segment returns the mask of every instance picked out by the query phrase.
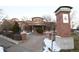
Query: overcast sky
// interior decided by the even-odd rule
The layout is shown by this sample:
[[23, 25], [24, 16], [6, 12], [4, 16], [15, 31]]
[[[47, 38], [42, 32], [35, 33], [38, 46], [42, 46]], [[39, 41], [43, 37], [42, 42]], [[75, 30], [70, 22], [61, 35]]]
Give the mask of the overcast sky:
[[74, 16], [70, 19], [72, 19], [74, 23], [78, 24], [79, 20], [79, 5], [78, 7], [79, 3], [79, 0], [0, 0], [0, 9], [3, 9], [4, 14], [9, 16], [11, 18], [12, 17], [16, 17], [20, 18], [24, 16], [30, 18], [36, 16], [50, 15], [51, 15], [52, 19], [55, 19], [55, 16], [54, 11], [60, 6], [72, 6], [73, 8], [71, 14], [71, 16]]

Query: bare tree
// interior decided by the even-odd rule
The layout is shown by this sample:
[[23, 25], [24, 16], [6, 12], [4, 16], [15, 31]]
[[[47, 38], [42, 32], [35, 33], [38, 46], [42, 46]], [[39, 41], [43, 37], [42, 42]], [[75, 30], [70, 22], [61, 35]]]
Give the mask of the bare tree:
[[43, 19], [46, 20], [48, 22], [52, 21], [51, 20], [51, 16], [49, 15], [45, 15], [41, 17], [45, 18]]
[[0, 20], [4, 19], [6, 16], [4, 13], [4, 10], [2, 9], [0, 9]]
[[72, 28], [74, 28], [76, 25], [77, 24], [73, 21], [78, 18], [76, 16], [77, 11], [72, 10], [74, 11], [72, 12], [70, 17], [71, 21]]
[[28, 18], [24, 16], [20, 19], [22, 19], [22, 21], [24, 21], [28, 20]]
[[3, 16], [1, 15], [3, 15], [3, 11], [4, 10], [0, 9], [0, 20], [1, 20]]

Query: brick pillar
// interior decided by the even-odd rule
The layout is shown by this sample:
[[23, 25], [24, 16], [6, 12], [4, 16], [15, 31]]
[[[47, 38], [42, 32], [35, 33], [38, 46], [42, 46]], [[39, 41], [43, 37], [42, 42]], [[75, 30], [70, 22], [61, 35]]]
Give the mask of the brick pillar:
[[69, 37], [71, 35], [71, 31], [70, 20], [70, 14], [72, 7], [68, 6], [61, 6], [55, 11], [56, 15], [56, 29], [57, 35], [61, 36], [62, 37]]
[[26, 40], [27, 39], [27, 35], [26, 31], [22, 31], [21, 34], [22, 41]]

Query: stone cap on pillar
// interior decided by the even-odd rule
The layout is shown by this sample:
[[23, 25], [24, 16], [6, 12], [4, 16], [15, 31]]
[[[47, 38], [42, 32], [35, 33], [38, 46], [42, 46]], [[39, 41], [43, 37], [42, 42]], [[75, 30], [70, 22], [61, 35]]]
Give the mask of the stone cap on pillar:
[[72, 8], [71, 6], [60, 6], [55, 12], [56, 14], [60, 12], [61, 11], [70, 12]]

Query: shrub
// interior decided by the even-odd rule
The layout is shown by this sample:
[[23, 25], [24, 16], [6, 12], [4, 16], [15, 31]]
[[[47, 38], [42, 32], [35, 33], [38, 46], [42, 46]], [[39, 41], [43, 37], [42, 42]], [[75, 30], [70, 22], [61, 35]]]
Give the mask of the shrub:
[[43, 33], [43, 29], [39, 27], [35, 30], [39, 33]]
[[12, 31], [15, 33], [19, 33], [21, 29], [20, 29], [19, 25], [15, 20], [15, 23], [12, 28]]
[[4, 20], [0, 27], [1, 30], [7, 30], [5, 31], [10, 30], [12, 29], [12, 25], [9, 21], [8, 23], [8, 20]]

